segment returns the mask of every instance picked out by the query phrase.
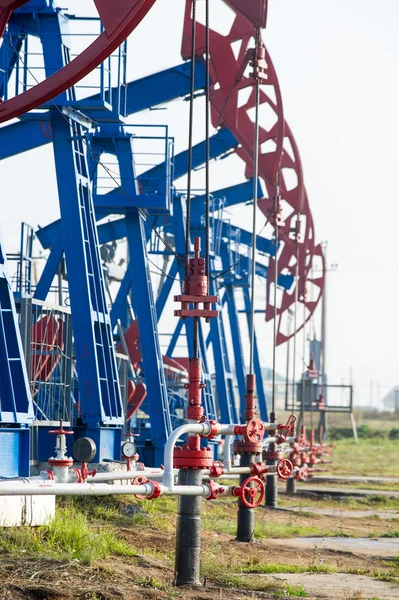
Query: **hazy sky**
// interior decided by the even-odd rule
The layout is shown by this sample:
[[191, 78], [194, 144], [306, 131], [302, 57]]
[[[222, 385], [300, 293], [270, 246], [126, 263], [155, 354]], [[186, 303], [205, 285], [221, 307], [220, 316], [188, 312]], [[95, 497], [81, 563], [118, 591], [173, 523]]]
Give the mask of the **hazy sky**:
[[[399, 162], [397, 143], [399, 132], [399, 87], [397, 71], [399, 64], [399, 3], [395, 0], [270, 0], [269, 16], [265, 39], [281, 84], [286, 118], [295, 136], [301, 153], [306, 183], [318, 240], [328, 240], [328, 261], [339, 264], [338, 270], [329, 276], [328, 295], [328, 371], [330, 383], [340, 383], [342, 378], [348, 379], [350, 367], [361, 399], [366, 404], [370, 399], [370, 380], [374, 380], [374, 401], [379, 381], [381, 397], [393, 385], [399, 382], [397, 372], [398, 308], [399, 239], [397, 232], [399, 217], [397, 182]], [[0, 163], [0, 175], [3, 183], [1, 224], [7, 252], [17, 251], [19, 222], [23, 220], [35, 226], [46, 224], [58, 216], [58, 212], [52, 151], [51, 146]], [[129, 76], [134, 79], [182, 62], [179, 54], [184, 0], [159, 0], [129, 42]], [[180, 101], [170, 106], [169, 110], [136, 115], [130, 122], [169, 123], [171, 134], [176, 136], [176, 151], [186, 148], [187, 104]], [[212, 181], [214, 188], [240, 181], [242, 169], [219, 164], [213, 168]], [[213, 19], [223, 30], [225, 13], [218, 0], [211, 0]], [[64, 3], [81, 15], [81, 1]], [[197, 124], [196, 142], [203, 138], [202, 124]], [[284, 372], [283, 349], [279, 354], [279, 370]], [[270, 344], [269, 336], [260, 334], [261, 342]], [[199, 100], [196, 113], [200, 114], [201, 104]]]

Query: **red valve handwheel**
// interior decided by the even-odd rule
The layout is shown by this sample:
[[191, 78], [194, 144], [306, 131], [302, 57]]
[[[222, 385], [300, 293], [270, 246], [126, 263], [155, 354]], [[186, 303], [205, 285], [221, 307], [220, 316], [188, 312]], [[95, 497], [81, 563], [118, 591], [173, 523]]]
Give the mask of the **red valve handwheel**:
[[[95, 69], [122, 44], [146, 15], [156, 0], [107, 0], [93, 0], [104, 29], [97, 39], [68, 64], [48, 78], [29, 89], [25, 92], [4, 102], [0, 103], [0, 123], [19, 116], [47, 102], [78, 82]], [[13, 11], [26, 3], [30, 0], [0, 0], [0, 35], [2, 35]]]
[[264, 499], [265, 493], [265, 486], [261, 479], [257, 477], [248, 477], [243, 483], [240, 490], [240, 498], [242, 502], [246, 507], [250, 508], [254, 508], [260, 505]]
[[58, 429], [60, 430], [51, 430], [48, 432], [49, 434], [58, 435], [70, 435], [74, 434], [74, 431], [70, 430], [65, 430], [62, 428]]
[[276, 471], [279, 478], [285, 480], [289, 479], [292, 476], [294, 469], [293, 465], [289, 459], [281, 459], [277, 464]]
[[279, 443], [285, 442], [287, 438], [292, 431], [295, 425], [297, 418], [295, 415], [291, 414], [288, 419], [286, 425], [282, 427], [278, 435], [278, 439]]
[[[146, 483], [149, 481], [146, 477], [142, 475], [137, 475], [132, 481], [132, 485], [141, 485]], [[146, 499], [148, 497], [145, 495], [139, 494], [135, 494], [135, 497], [140, 500]]]
[[300, 481], [306, 481], [308, 477], [309, 473], [308, 467], [305, 465], [301, 467], [300, 468], [296, 475], [296, 479]]
[[246, 437], [252, 442], [259, 442], [263, 439], [265, 430], [264, 427], [263, 422], [259, 419], [254, 418], [249, 421], [246, 427]]

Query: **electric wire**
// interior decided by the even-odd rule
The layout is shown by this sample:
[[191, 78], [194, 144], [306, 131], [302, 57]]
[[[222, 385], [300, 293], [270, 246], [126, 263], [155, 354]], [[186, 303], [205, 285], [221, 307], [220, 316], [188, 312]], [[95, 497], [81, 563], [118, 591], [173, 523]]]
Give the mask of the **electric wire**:
[[[255, 87], [255, 95], [254, 146], [253, 177], [254, 184], [253, 195], [253, 225], [252, 229], [253, 235], [251, 261], [251, 295], [250, 318], [250, 343], [249, 372], [251, 375], [254, 371], [254, 355], [255, 333], [255, 280], [256, 256], [257, 200], [258, 184], [259, 162], [259, 115], [260, 93], [260, 85], [259, 78], [256, 78]], [[256, 33], [255, 47], [258, 47], [260, 32], [257, 28]]]
[[193, 136], [194, 114], [195, 80], [196, 37], [196, 0], [193, 0], [192, 5], [192, 25], [191, 58], [190, 90], [189, 111], [189, 121], [188, 144], [188, 159], [187, 182], [186, 218], [186, 229], [185, 252], [185, 261], [186, 277], [188, 273], [188, 261], [190, 246], [190, 234], [191, 212], [191, 198], [192, 176], [193, 152]]
[[274, 315], [273, 322], [273, 350], [272, 361], [273, 365], [272, 372], [272, 413], [275, 413], [276, 378], [275, 376], [276, 372], [276, 358], [277, 336], [277, 296], [278, 274], [278, 257], [279, 235], [279, 206], [280, 184], [280, 168], [277, 173], [276, 180], [274, 201], [274, 205], [273, 209], [274, 213], [275, 244], [274, 265], [275, 266], [274, 275], [273, 304], [274, 302], [273, 311]]
[[206, 149], [205, 172], [205, 216], [206, 240], [205, 275], [209, 278], [210, 271], [209, 267], [210, 243], [210, 113], [209, 115], [210, 107], [210, 13], [209, 0], [206, 0], [205, 5], [205, 16], [206, 42], [205, 46], [206, 58], [206, 88], [205, 111], [205, 143]]

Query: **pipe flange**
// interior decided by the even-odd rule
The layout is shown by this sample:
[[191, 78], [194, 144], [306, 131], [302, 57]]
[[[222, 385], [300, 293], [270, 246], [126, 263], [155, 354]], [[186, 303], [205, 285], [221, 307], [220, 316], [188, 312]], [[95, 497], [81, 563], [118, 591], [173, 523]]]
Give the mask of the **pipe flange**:
[[153, 491], [151, 495], [146, 497], [148, 498], [146, 499], [150, 500], [158, 498], [161, 494], [161, 484], [158, 482], [152, 480], [148, 480], [147, 484], [148, 483], [151, 483], [153, 487]]
[[198, 450], [193, 450], [187, 445], [181, 447], [178, 446], [174, 448], [173, 460], [174, 468], [181, 469], [191, 468], [194, 469], [211, 469], [213, 462], [213, 456], [212, 449], [209, 447], [202, 448]]
[[[149, 482], [148, 478], [143, 475], [138, 475], [132, 480], [132, 484], [133, 486], [138, 485], [142, 485]], [[143, 494], [135, 494], [133, 495], [137, 498], [136, 499], [142, 500], [147, 498], [147, 496]]]
[[53, 467], [72, 467], [73, 465], [73, 459], [71, 458], [59, 459], [53, 458], [48, 459], [48, 464]]
[[283, 456], [282, 452], [278, 451], [268, 450], [263, 450], [262, 455], [262, 459], [264, 460], [273, 461], [277, 461], [282, 460]]
[[233, 444], [233, 452], [236, 454], [248, 453], [253, 454], [258, 454], [262, 452], [263, 448], [262, 442], [252, 442], [245, 439], [236, 439]]

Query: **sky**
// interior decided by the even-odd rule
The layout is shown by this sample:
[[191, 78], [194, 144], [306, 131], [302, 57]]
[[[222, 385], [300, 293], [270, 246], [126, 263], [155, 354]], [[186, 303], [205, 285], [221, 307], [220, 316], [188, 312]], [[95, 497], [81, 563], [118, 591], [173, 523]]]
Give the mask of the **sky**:
[[[355, 385], [357, 402], [363, 404], [376, 403], [399, 379], [397, 371], [399, 328], [397, 301], [399, 293], [399, 238], [397, 231], [399, 220], [398, 188], [399, 84], [399, 42], [397, 34], [399, 7], [397, 0], [300, 0], [270, 0], [268, 22], [264, 38], [278, 75], [282, 91], [285, 115], [299, 146], [318, 241], [328, 241], [328, 264], [337, 264], [338, 268], [328, 274], [328, 310], [327, 369], [330, 383], [349, 382], [350, 372]], [[50, 146], [0, 162], [0, 176], [3, 183], [1, 206], [1, 228], [8, 253], [17, 251], [19, 224], [22, 219], [34, 226], [47, 224], [59, 216], [52, 150]], [[152, 10], [129, 41], [129, 79], [137, 78], [181, 63], [180, 46], [184, 0], [157, 0]], [[164, 110], [136, 115], [129, 121], [136, 123], [168, 123], [178, 151], [185, 149], [187, 142], [187, 103], [177, 101]], [[212, 165], [211, 182], [214, 189], [242, 181], [243, 167], [233, 161]], [[211, 0], [211, 25], [224, 33], [229, 21], [229, 16], [220, 0]], [[271, 338], [260, 316], [257, 326], [261, 350], [266, 366], [271, 363]], [[202, 108], [200, 99], [196, 107], [195, 142], [203, 139]], [[68, 0], [69, 12], [81, 13], [81, 1]], [[284, 372], [285, 348], [278, 351], [278, 371]], [[202, 186], [201, 173], [197, 173], [194, 185]]]

